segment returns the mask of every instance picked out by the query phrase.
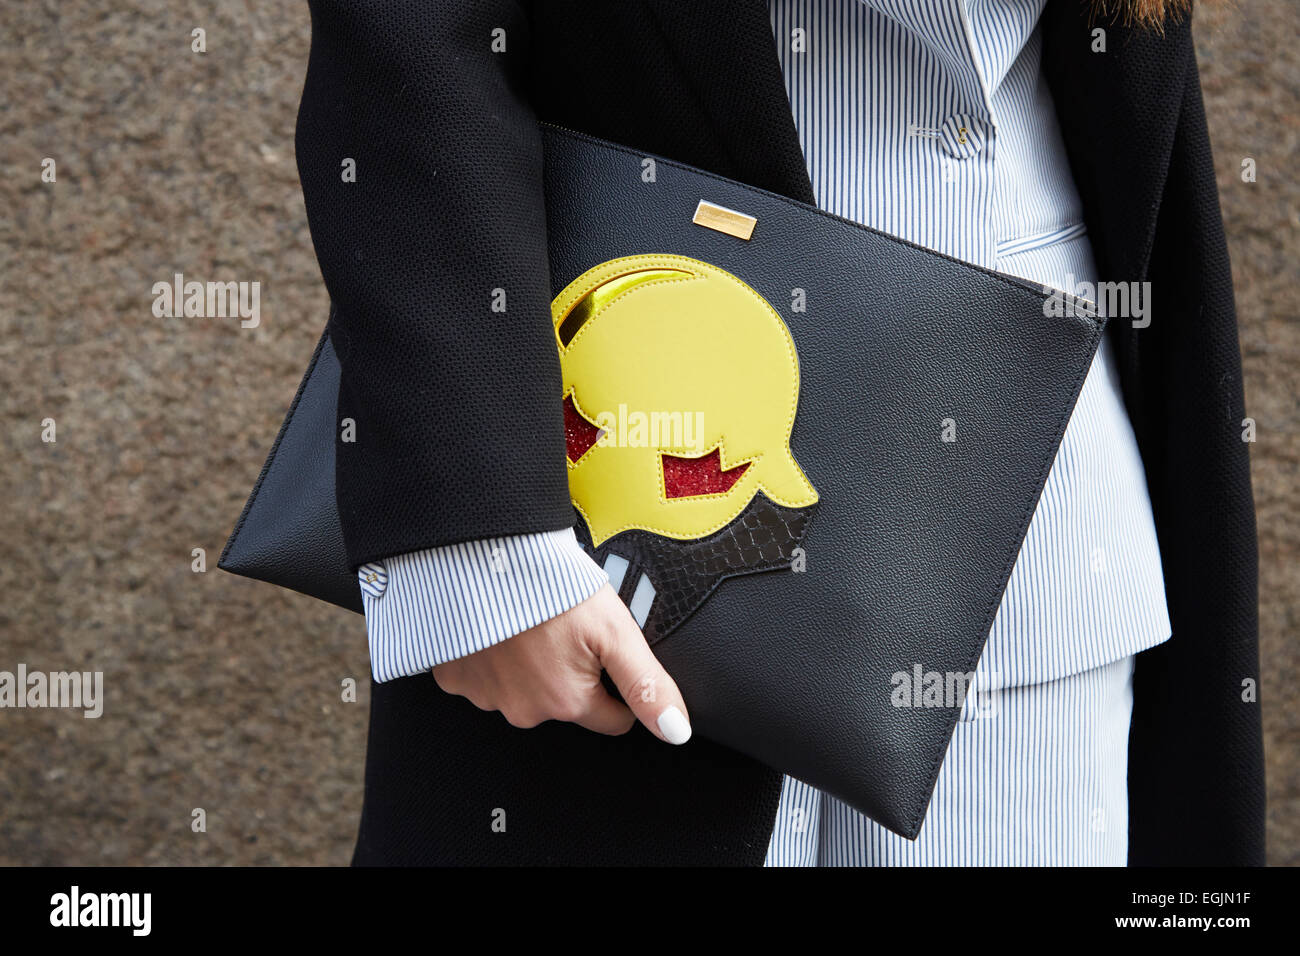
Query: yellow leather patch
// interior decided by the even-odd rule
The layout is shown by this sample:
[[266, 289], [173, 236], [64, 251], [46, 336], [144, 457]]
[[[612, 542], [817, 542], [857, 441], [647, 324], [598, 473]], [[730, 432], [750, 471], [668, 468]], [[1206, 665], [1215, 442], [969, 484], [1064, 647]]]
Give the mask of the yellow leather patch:
[[[760, 490], [774, 502], [789, 507], [808, 507], [818, 497], [788, 447], [798, 402], [799, 368], [793, 341], [781, 317], [764, 298], [732, 273], [693, 258], [666, 254], [629, 256], [602, 263], [579, 276], [552, 301], [552, 312], [563, 375], [563, 392], [583, 417], [605, 429], [599, 442], [568, 467], [571, 498], [587, 523], [595, 546], [623, 531], [636, 528], [680, 540], [700, 539], [729, 525]], [[749, 463], [726, 491], [668, 497], [662, 455], [701, 459], [717, 449], [722, 472]]]

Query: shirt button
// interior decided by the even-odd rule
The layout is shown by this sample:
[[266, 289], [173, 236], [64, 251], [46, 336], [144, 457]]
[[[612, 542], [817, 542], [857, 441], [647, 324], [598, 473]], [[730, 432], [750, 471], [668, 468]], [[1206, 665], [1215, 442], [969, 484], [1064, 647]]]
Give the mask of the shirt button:
[[378, 561], [360, 566], [357, 573], [361, 589], [364, 594], [374, 598], [382, 597], [386, 590], [388, 579], [388, 574], [384, 565]]
[[955, 114], [946, 118], [939, 128], [939, 138], [946, 152], [955, 157], [963, 159], [972, 157], [979, 153], [987, 143], [989, 138], [989, 128], [987, 122], [977, 117], [966, 114]]

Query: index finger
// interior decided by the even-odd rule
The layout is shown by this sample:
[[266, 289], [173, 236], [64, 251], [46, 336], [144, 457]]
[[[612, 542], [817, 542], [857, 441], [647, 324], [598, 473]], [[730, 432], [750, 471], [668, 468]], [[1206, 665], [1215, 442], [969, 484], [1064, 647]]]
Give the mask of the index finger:
[[655, 656], [629, 613], [618, 617], [615, 632], [600, 652], [601, 663], [626, 703], [640, 722], [659, 738], [671, 744], [684, 744], [690, 739], [691, 729], [683, 698], [676, 684]]

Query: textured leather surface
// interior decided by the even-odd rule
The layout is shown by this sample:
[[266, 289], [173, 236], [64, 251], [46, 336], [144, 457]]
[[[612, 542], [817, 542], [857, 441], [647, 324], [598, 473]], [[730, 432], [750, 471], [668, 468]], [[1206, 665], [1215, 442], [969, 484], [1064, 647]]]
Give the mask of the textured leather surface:
[[347, 560], [341, 524], [335, 501], [335, 426], [340, 367], [327, 329], [322, 335], [263, 469], [218, 562], [221, 569], [299, 591], [360, 613], [364, 612], [358, 581]]
[[668, 636], [694, 612], [725, 579], [744, 574], [792, 569], [799, 545], [818, 505], [795, 509], [776, 505], [760, 492], [737, 518], [717, 533], [694, 541], [679, 541], [638, 529], [624, 532], [595, 549], [580, 513], [575, 513], [577, 539], [602, 567], [612, 553], [629, 562], [619, 588], [620, 597], [630, 605], [643, 575], [648, 578], [654, 589], [654, 597], [641, 630], [652, 647]]
[[[543, 127], [551, 287], [556, 291], [597, 263], [628, 254], [667, 253], [691, 256], [733, 272], [782, 312], [799, 352], [801, 387], [791, 449], [821, 498], [803, 537], [806, 570], [774, 570], [728, 577], [654, 648], [685, 694], [696, 732], [827, 790], [905, 837], [917, 834], [960, 708], [901, 708], [891, 705], [892, 675], [920, 663], [925, 671], [968, 673], [974, 669], [1050, 465], [1101, 334], [1101, 322], [1082, 314], [1045, 319], [1041, 289], [967, 265], [780, 197], [660, 159], [653, 184], [641, 181], [643, 155], [584, 136]], [[334, 393], [310, 374], [220, 566], [351, 606], [357, 583], [345, 566], [332, 490], [319, 475], [332, 475]], [[749, 242], [691, 224], [700, 198], [758, 217]], [[316, 376], [338, 378], [325, 344], [314, 362]], [[805, 290], [808, 311], [790, 310], [796, 289]], [[955, 422], [956, 442], [939, 440], [946, 419]], [[651, 548], [643, 541], [634, 557], [649, 560]]]
[[[1086, 316], [1045, 319], [1041, 289], [933, 253], [788, 200], [659, 159], [654, 183], [641, 182], [642, 155], [548, 128], [544, 132], [552, 288], [560, 288], [594, 263], [619, 256], [661, 252], [691, 256], [728, 270], [752, 286], [783, 314], [800, 354], [800, 398], [790, 447], [822, 499], [805, 536], [806, 570], [744, 575], [728, 580], [654, 650], [684, 692], [696, 731], [824, 789], [907, 837], [918, 832], [959, 709], [893, 707], [891, 676], [918, 663], [927, 671], [973, 672], [1070, 412], [1099, 340], [1100, 323]], [[701, 198], [759, 219], [749, 243], [691, 224]], [[807, 312], [789, 310], [795, 288], [806, 290]], [[943, 419], [955, 420], [957, 442], [940, 441]]]

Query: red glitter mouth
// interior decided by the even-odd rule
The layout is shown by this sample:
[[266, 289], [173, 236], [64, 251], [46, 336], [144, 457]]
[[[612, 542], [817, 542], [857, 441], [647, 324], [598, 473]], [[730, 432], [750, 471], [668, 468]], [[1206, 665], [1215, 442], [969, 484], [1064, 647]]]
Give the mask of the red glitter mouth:
[[749, 467], [750, 462], [745, 462], [726, 470], [721, 469], [720, 449], [716, 448], [704, 456], [693, 458], [675, 456], [667, 453], [662, 454], [665, 492], [668, 498], [680, 498], [727, 493], [731, 489]]

